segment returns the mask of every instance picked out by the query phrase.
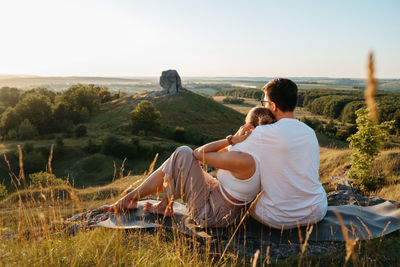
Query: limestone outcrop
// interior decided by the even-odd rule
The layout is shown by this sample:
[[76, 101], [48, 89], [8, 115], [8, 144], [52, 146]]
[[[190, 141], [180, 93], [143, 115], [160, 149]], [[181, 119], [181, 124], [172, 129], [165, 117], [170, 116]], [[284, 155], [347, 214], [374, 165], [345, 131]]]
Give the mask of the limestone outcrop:
[[181, 79], [177, 71], [175, 70], [165, 70], [167, 71], [163, 71], [160, 77], [160, 86], [166, 91], [170, 94], [173, 94], [187, 90], [183, 88], [181, 83]]

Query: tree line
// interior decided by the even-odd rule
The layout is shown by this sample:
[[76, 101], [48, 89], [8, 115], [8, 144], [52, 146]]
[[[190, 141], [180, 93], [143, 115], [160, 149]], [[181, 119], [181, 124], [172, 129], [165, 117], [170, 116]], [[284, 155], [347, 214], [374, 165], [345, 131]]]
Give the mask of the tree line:
[[[346, 124], [355, 124], [356, 120], [356, 115], [355, 111], [365, 106], [365, 102], [363, 92], [358, 90], [344, 90], [322, 89], [313, 89], [311, 90], [299, 90], [298, 101], [297, 106], [304, 107], [312, 113], [316, 115], [321, 115], [333, 120], [334, 119]], [[376, 96], [379, 113], [379, 118], [380, 122], [395, 120], [392, 133], [400, 134], [400, 93], [384, 92], [379, 92]], [[263, 93], [260, 89], [238, 88], [237, 89], [217, 91], [215, 95], [222, 96], [238, 97], [258, 99], [263, 98]], [[348, 138], [344, 136], [340, 139]], [[318, 124], [314, 119], [314, 123]], [[312, 123], [308, 120], [307, 122]]]
[[77, 124], [89, 121], [90, 117], [98, 111], [101, 103], [107, 102], [120, 97], [122, 93], [110, 93], [107, 87], [102, 86], [76, 84], [63, 91], [57, 93], [46, 88], [35, 88], [28, 90], [23, 90], [11, 87], [4, 87], [0, 88], [0, 137], [5, 140], [19, 139], [23, 140], [33, 138], [39, 135], [69, 131], [71, 131]]
[[[336, 119], [344, 123], [356, 124], [356, 111], [365, 106], [365, 102], [363, 93], [359, 91], [343, 90], [308, 90], [306, 91], [301, 91], [298, 103], [298, 106], [302, 106], [306, 108], [314, 114], [324, 116], [331, 119]], [[379, 122], [394, 121], [394, 126], [392, 134], [400, 134], [400, 94], [398, 93], [381, 92], [376, 95], [376, 98], [379, 115]]]

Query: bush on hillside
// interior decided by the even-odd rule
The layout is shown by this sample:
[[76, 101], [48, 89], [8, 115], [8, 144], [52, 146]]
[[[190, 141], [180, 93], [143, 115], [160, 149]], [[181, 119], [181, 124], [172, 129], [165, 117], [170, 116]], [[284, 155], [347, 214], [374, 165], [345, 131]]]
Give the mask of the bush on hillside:
[[371, 171], [372, 164], [379, 153], [379, 148], [388, 138], [388, 131], [393, 125], [393, 121], [385, 122], [378, 124], [371, 121], [367, 108], [362, 108], [356, 111], [357, 118], [356, 121], [358, 130], [355, 134], [348, 138], [352, 150], [351, 161], [351, 167], [348, 174], [351, 179], [355, 179], [356, 183], [360, 185], [361, 189], [365, 191], [369, 191], [376, 190], [379, 185], [382, 184], [382, 178], [372, 176]]
[[27, 174], [41, 171], [46, 168], [47, 163], [47, 159], [41, 152], [41, 151], [35, 149], [32, 152], [23, 154], [23, 158], [24, 170]]
[[330, 120], [324, 127], [324, 132], [328, 135], [332, 137], [335, 137], [337, 132], [337, 128], [336, 125], [333, 120]]
[[223, 103], [228, 104], [242, 104], [244, 103], [244, 99], [235, 97], [227, 97], [223, 99]]
[[112, 135], [107, 135], [103, 137], [102, 142], [102, 146], [101, 150], [103, 154], [107, 155], [111, 155], [122, 159], [127, 157], [131, 159], [135, 158], [135, 157], [138, 153], [138, 147], [131, 143], [126, 143], [122, 141], [119, 137]]
[[181, 143], [185, 142], [185, 131], [183, 127], [181, 127], [177, 126], [173, 132], [173, 140], [174, 140]]
[[28, 119], [25, 119], [20, 125], [18, 131], [18, 135], [20, 140], [24, 140], [31, 139], [37, 136], [38, 134], [38, 132], [35, 126], [34, 127]]
[[19, 119], [15, 110], [15, 108], [9, 107], [1, 114], [0, 127], [0, 134], [6, 138], [7, 140], [8, 138], [8, 133], [13, 130], [16, 135], [16, 130], [19, 125]]
[[356, 125], [347, 125], [349, 126], [344, 126], [337, 131], [336, 134], [336, 138], [343, 141], [347, 141], [348, 138], [352, 135], [357, 132], [357, 128]]
[[17, 131], [15, 129], [11, 129], [11, 131], [10, 129], [5, 137], [6, 140], [13, 140], [17, 138]]
[[0, 184], [0, 200], [1, 200], [7, 197], [8, 196], [8, 192], [6, 188], [3, 184]]
[[318, 132], [324, 132], [324, 127], [323, 123], [319, 120], [315, 118], [313, 118], [303, 117], [299, 120], [306, 124], [313, 129]]
[[52, 174], [45, 172], [42, 171], [38, 172], [29, 174], [30, 184], [29, 188], [43, 188], [51, 186], [66, 185], [67, 183], [66, 181], [56, 177], [54, 174]]

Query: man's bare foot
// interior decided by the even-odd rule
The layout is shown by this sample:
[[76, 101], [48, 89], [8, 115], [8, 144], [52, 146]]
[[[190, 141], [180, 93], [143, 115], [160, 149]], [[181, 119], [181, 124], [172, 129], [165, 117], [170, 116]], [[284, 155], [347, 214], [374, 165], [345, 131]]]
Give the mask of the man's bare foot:
[[126, 203], [126, 201], [122, 199], [118, 201], [111, 205], [104, 205], [101, 207], [99, 208], [105, 211], [112, 212], [116, 212], [129, 210], [133, 210], [137, 208], [137, 201], [130, 201]]
[[162, 200], [162, 201], [156, 204], [152, 204], [148, 202], [147, 201], [144, 205], [144, 210], [150, 213], [155, 214], [161, 214], [165, 217], [169, 217], [173, 216], [173, 203], [172, 201], [169, 205], [168, 200], [166, 201]]

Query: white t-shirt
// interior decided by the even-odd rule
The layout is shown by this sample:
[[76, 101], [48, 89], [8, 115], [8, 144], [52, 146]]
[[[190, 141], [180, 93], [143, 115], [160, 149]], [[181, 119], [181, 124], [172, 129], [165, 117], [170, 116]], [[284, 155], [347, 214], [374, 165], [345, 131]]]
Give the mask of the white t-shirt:
[[318, 179], [319, 159], [319, 148], [317, 139], [313, 130], [305, 124], [296, 119], [284, 118], [275, 123], [256, 127], [248, 138], [244, 141], [235, 145], [231, 150], [246, 152], [257, 158], [260, 164], [261, 184], [262, 193], [255, 204], [252, 212], [257, 219], [272, 227], [279, 228], [290, 228], [319, 221], [325, 216], [327, 209], [327, 200], [325, 191]]

